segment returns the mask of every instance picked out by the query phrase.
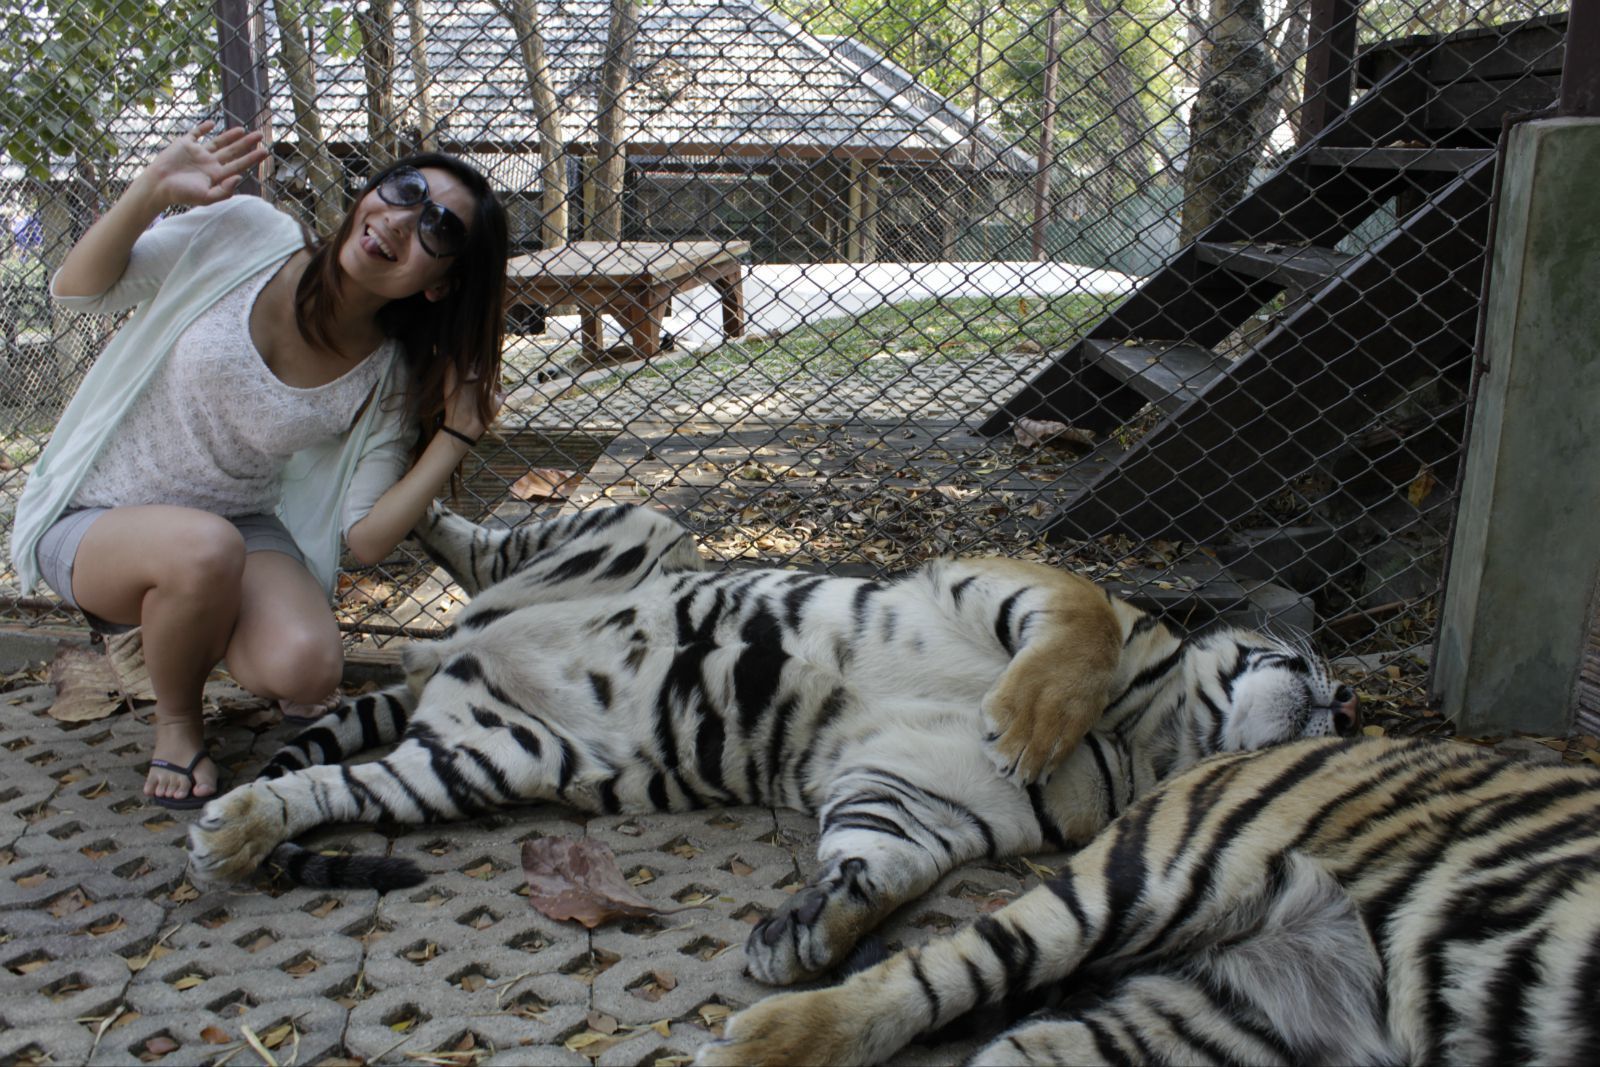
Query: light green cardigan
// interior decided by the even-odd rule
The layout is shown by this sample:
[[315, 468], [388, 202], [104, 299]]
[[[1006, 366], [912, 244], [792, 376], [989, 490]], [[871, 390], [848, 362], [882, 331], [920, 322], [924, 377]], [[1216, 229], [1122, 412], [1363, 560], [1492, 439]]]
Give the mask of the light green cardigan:
[[[30, 475], [14, 519], [10, 553], [23, 590], [31, 590], [40, 579], [35, 550], [41, 537], [60, 516], [113, 432], [168, 355], [180, 334], [204, 311], [255, 274], [282, 261], [304, 244], [298, 222], [254, 196], [239, 196], [160, 221], [138, 238], [123, 276], [105, 293], [90, 297], [54, 297], [69, 310], [110, 313], [138, 306], [85, 376]], [[392, 344], [376, 357], [390, 360], [379, 378], [376, 395], [346, 434], [295, 454], [286, 465], [278, 514], [301, 549], [312, 573], [330, 593], [335, 585], [343, 535], [407, 469], [413, 429], [403, 410], [404, 370]]]

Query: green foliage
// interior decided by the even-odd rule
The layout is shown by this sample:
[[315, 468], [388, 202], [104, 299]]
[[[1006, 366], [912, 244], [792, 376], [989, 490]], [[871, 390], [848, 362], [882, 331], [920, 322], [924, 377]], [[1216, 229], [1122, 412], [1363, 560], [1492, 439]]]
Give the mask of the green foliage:
[[[878, 50], [930, 88], [950, 97], [959, 107], [972, 108], [974, 86], [979, 90], [981, 115], [1021, 148], [1033, 150], [1041, 130], [1049, 16], [1056, 5], [1048, 0], [1029, 0], [1001, 5], [979, 0], [777, 0], [779, 8], [814, 34], [847, 36]], [[1125, 2], [1066, 0], [1061, 36], [1057, 123], [1059, 141], [1068, 160], [1092, 167], [1122, 149], [1121, 134], [1110, 116], [1115, 93], [1107, 91], [1107, 56], [1088, 30], [1100, 12], [1106, 12], [1119, 64], [1153, 125], [1167, 118], [1182, 74], [1179, 65], [1186, 30], [1181, 6], [1166, 0], [1129, 0]]]
[[51, 161], [69, 156], [109, 159], [116, 151], [110, 127], [116, 119], [136, 107], [152, 114], [174, 93], [176, 78], [189, 66], [198, 69], [194, 87], [202, 100], [215, 93], [215, 35], [209, 2], [189, 0], [0, 0], [0, 25], [8, 27], [0, 42], [0, 150], [36, 177], [47, 178]]

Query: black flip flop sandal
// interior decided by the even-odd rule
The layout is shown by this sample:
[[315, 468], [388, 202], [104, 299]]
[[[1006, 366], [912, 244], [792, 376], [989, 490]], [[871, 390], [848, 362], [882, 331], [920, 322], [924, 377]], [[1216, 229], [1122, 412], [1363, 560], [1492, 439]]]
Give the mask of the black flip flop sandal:
[[216, 792], [211, 795], [203, 797], [195, 796], [193, 791], [196, 784], [194, 770], [202, 759], [210, 757], [209, 749], [203, 746], [187, 766], [180, 765], [163, 759], [153, 758], [148, 763], [152, 769], [158, 768], [178, 774], [188, 779], [190, 783], [190, 793], [182, 797], [169, 797], [154, 795], [147, 795], [147, 799], [160, 806], [175, 810], [193, 810], [201, 807], [222, 794], [223, 790], [219, 767], [219, 777]]

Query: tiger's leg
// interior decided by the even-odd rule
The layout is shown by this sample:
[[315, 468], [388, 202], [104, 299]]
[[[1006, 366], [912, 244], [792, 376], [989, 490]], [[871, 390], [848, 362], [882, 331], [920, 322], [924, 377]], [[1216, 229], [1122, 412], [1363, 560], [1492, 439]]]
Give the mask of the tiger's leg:
[[357, 822], [431, 823], [463, 818], [518, 803], [563, 799], [563, 788], [596, 774], [587, 752], [539, 723], [496, 723], [489, 708], [473, 708], [480, 730], [470, 744], [444, 745], [426, 724], [414, 722], [408, 737], [383, 759], [354, 765], [312, 766], [242, 786], [208, 804], [190, 831], [190, 866], [198, 884], [241, 879], [250, 875], [279, 845], [323, 824]]
[[[724, 1041], [701, 1050], [702, 1063], [862, 1063], [883, 1061], [919, 1034], [949, 1023], [970, 1011], [1064, 979], [1087, 964], [1172, 952], [1194, 953], [1239, 934], [1241, 920], [1254, 921], [1274, 892], [1291, 902], [1326, 894], [1326, 907], [1336, 913], [1344, 893], [1328, 875], [1306, 878], [1302, 864], [1287, 853], [1305, 815], [1288, 786], [1298, 783], [1342, 750], [1336, 745], [1286, 748], [1248, 755], [1261, 788], [1236, 790], [1224, 804], [1214, 782], [1240, 770], [1240, 757], [1214, 759], [1153, 794], [1079, 851], [1055, 879], [956, 933], [908, 950], [829, 989], [767, 998], [729, 1020]], [[1329, 956], [1342, 957], [1361, 967], [1376, 964], [1369, 942], [1365, 952], [1324, 945], [1312, 955], [1325, 970]], [[1317, 1003], [1314, 1012], [1347, 1021], [1346, 1005]], [[1359, 920], [1334, 924], [1340, 931], [1362, 936]]]
[[993, 558], [947, 563], [949, 589], [961, 589], [953, 608], [981, 625], [988, 640], [999, 639], [1013, 658], [983, 699], [981, 709], [985, 722], [985, 748], [1002, 775], [1020, 786], [1039, 781], [1071, 754], [1086, 733], [1098, 722], [1109, 701], [1122, 646], [1122, 628], [1107, 594], [1086, 579], [1062, 570], [1016, 560]]
[[[427, 555], [472, 597], [530, 567], [540, 570], [534, 581], [526, 582], [519, 596], [523, 602], [560, 599], [570, 595], [574, 582], [589, 583], [601, 575], [614, 582], [631, 582], [640, 566], [658, 565], [666, 573], [703, 567], [690, 533], [665, 513], [631, 505], [593, 509], [577, 514], [505, 529], [488, 529], [435, 505], [411, 532]], [[585, 550], [591, 542], [595, 552], [587, 557]]]
[[874, 765], [840, 774], [820, 812], [819, 865], [804, 887], [753, 929], [745, 947], [750, 970], [759, 980], [784, 985], [814, 976], [841, 962], [861, 937], [901, 904], [924, 893], [953, 868], [976, 858], [1009, 856], [1037, 850], [1042, 838], [1025, 793], [994, 776], [985, 758], [969, 741], [939, 738], [923, 744], [903, 740], [904, 751], [885, 750], [879, 738]]
[[416, 704], [415, 692], [408, 685], [398, 685], [381, 691], [348, 698], [294, 735], [258, 770], [257, 779], [273, 779], [310, 766], [341, 763], [358, 754], [397, 741], [403, 734]]

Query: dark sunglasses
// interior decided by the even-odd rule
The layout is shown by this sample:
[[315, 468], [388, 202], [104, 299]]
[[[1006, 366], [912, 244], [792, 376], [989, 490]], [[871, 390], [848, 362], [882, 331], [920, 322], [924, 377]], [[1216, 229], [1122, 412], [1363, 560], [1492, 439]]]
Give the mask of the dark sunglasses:
[[463, 251], [467, 242], [467, 228], [461, 219], [447, 208], [430, 199], [428, 183], [424, 175], [415, 167], [405, 166], [393, 170], [382, 179], [375, 190], [386, 204], [402, 207], [423, 206], [418, 222], [419, 241], [424, 251], [436, 258], [455, 256]]

